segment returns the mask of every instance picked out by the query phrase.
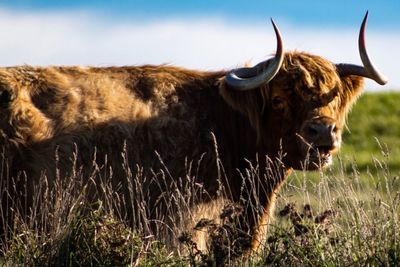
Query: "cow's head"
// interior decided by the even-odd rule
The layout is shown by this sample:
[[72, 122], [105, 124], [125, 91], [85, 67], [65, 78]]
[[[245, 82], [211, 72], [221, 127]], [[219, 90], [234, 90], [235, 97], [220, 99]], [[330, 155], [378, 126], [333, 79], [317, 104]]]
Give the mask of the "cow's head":
[[[273, 24], [278, 40], [276, 56], [251, 68], [242, 68], [231, 71], [225, 76], [225, 83], [231, 94], [243, 94], [235, 99], [231, 97], [234, 106], [246, 114], [257, 131], [260, 144], [264, 146], [268, 154], [275, 157], [280, 156], [287, 167], [298, 169], [314, 169], [329, 165], [332, 161], [332, 154], [340, 147], [342, 131], [349, 108], [359, 95], [363, 84], [363, 77], [371, 78], [380, 84], [386, 84], [386, 78], [374, 68], [366, 52], [364, 37], [367, 14], [362, 24], [359, 39], [359, 48], [362, 61], [364, 66], [359, 66], [348, 64], [334, 64], [320, 57], [299, 52], [284, 53], [281, 38], [277, 27]], [[239, 104], [251, 98], [244, 107]], [[253, 97], [246, 97], [246, 93]]]

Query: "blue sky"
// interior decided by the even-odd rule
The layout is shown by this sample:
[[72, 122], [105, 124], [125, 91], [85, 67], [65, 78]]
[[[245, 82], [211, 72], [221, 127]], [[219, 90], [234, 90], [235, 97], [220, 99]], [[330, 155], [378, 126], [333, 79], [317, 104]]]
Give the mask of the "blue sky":
[[291, 0], [270, 1], [266, 0], [204, 0], [200, 1], [178, 0], [134, 0], [130, 1], [92, 0], [81, 1], [69, 0], [1, 0], [0, 5], [0, 33], [2, 37], [0, 44], [1, 65], [31, 64], [36, 65], [122, 65], [157, 64], [168, 63], [193, 68], [211, 70], [223, 68], [227, 69], [250, 62], [255, 64], [269, 56], [275, 49], [275, 38], [269, 21], [272, 17], [280, 28], [282, 33], [286, 50], [300, 50], [320, 55], [334, 62], [360, 63], [357, 46], [358, 28], [367, 9], [371, 13], [367, 29], [367, 48], [376, 65], [389, 77], [390, 83], [382, 88], [371, 82], [367, 82], [367, 89], [400, 89], [399, 60], [395, 58], [400, 54], [400, 0], [366, 0], [360, 1], [344, 0], [328, 1], [306, 0], [299, 1]]
[[374, 15], [376, 21], [373, 27], [386, 27], [395, 28], [400, 26], [400, 0], [365, 0], [361, 1], [349, 0], [322, 1], [312, 0], [304, 0], [300, 1], [288, 0], [271, 1], [265, 0], [202, 0], [198, 1], [178, 0], [133, 0], [129, 1], [123, 0], [116, 1], [104, 0], [87, 0], [83, 1], [69, 0], [2, 0], [0, 6], [22, 10], [45, 10], [49, 11], [60, 10], [88, 10], [109, 15], [117, 19], [143, 19], [147, 20], [175, 17], [208, 16], [221, 16], [229, 20], [257, 21], [272, 17], [286, 20], [290, 22], [311, 25], [315, 24], [319, 25], [352, 26], [358, 23], [360, 15], [369, 9]]

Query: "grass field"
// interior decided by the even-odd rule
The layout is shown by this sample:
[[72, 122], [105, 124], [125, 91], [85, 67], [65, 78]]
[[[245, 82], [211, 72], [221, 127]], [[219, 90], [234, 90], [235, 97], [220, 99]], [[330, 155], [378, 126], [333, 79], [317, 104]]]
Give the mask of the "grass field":
[[400, 166], [400, 94], [396, 92], [388, 92], [384, 93], [369, 93], [362, 96], [354, 107], [348, 118], [348, 131], [345, 131], [343, 138], [344, 144], [341, 150], [342, 158], [347, 160], [356, 162], [359, 170], [363, 171], [370, 170], [374, 170], [373, 159], [383, 160], [389, 158], [387, 163], [392, 172], [399, 172]]
[[230, 220], [207, 228], [212, 240], [209, 250], [205, 252], [198, 251], [188, 235], [180, 240], [188, 250], [187, 256], [180, 256], [167, 250], [161, 242], [142, 235], [127, 227], [116, 217], [105, 209], [103, 203], [88, 206], [77, 199], [65, 215], [57, 217], [57, 208], [49, 208], [53, 224], [48, 226], [44, 234], [29, 225], [21, 224], [18, 233], [7, 245], [3, 261], [4, 265], [37, 266], [189, 266], [217, 266], [221, 265], [270, 266], [399, 266], [400, 260], [400, 105], [400, 93], [365, 93], [354, 107], [348, 118], [348, 127], [343, 136], [344, 144], [332, 167], [323, 173], [317, 172], [312, 173], [297, 171], [291, 175], [279, 196], [275, 214], [276, 219], [272, 221], [267, 239], [260, 253], [244, 258], [236, 255], [235, 246], [241, 240], [235, 236], [235, 228]]

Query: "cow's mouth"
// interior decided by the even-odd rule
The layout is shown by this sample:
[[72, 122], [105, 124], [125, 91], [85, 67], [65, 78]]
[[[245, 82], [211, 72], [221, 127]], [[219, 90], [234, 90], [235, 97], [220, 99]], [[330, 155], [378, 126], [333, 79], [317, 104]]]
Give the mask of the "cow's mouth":
[[311, 147], [309, 151], [309, 156], [308, 158], [309, 164], [308, 164], [310, 168], [319, 168], [328, 166], [332, 164], [333, 158], [332, 156], [333, 152], [337, 149], [333, 146], [318, 146], [314, 147]]
[[300, 134], [296, 135], [299, 137], [301, 154], [303, 155], [301, 167], [307, 170], [315, 170], [323, 168], [328, 166], [333, 163], [333, 154], [339, 149], [341, 141], [339, 133], [334, 133], [329, 132], [326, 136], [322, 135], [316, 136], [320, 138], [313, 138], [308, 136], [304, 137]]

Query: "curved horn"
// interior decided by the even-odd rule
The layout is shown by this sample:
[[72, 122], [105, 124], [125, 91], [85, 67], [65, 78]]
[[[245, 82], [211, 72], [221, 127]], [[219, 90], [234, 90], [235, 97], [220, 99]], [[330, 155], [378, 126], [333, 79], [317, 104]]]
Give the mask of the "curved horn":
[[368, 10], [362, 23], [360, 30], [359, 37], [359, 51], [363, 66], [341, 63], [343, 64], [336, 64], [339, 74], [343, 76], [348, 75], [355, 75], [364, 77], [372, 79], [381, 85], [385, 85], [387, 83], [388, 79], [382, 74], [379, 71], [373, 64], [369, 58], [366, 48], [365, 41], [365, 30], [368, 17]]
[[277, 48], [276, 53], [274, 58], [262, 62], [251, 68], [241, 68], [235, 69], [227, 73], [225, 77], [225, 81], [229, 87], [239, 91], [251, 90], [257, 88], [273, 79], [278, 72], [283, 62], [284, 57], [283, 44], [281, 36], [278, 28], [275, 24], [273, 20], [271, 19], [272, 24], [276, 35], [277, 41]]

